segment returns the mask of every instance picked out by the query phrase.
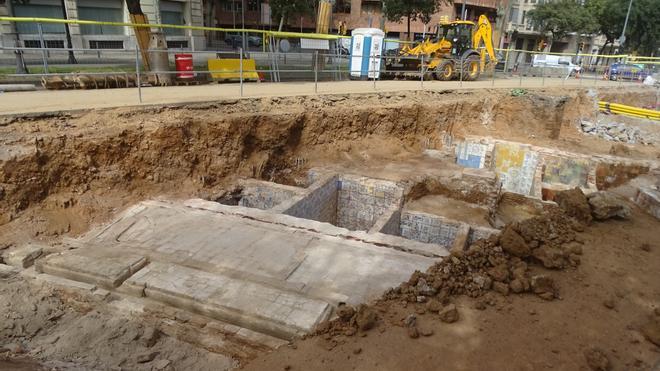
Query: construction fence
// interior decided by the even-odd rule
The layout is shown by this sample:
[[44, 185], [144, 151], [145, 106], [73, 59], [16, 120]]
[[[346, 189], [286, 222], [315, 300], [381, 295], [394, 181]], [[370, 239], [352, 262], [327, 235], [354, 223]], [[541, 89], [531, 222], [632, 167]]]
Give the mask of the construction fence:
[[[139, 24], [39, 18], [0, 17], [0, 21], [8, 21], [17, 24], [30, 24], [37, 33], [35, 40], [18, 40], [12, 45], [2, 45], [0, 56], [0, 83], [32, 82], [49, 89], [84, 89], [134, 87], [140, 90], [144, 87], [158, 85], [181, 85], [238, 82], [238, 94], [244, 95], [244, 84], [267, 82], [314, 82], [314, 91], [319, 92], [319, 84], [339, 81], [358, 80], [375, 90], [393, 87], [392, 81], [417, 81], [419, 88], [440, 88], [471, 87], [472, 74], [467, 72], [466, 61], [460, 58], [453, 61], [454, 69], [451, 77], [445, 76], [439, 68], [430, 68], [424, 57], [405, 63], [398, 54], [405, 41], [385, 39], [381, 53], [371, 57], [366, 75], [352, 68], [351, 60], [362, 56], [351, 55], [351, 38], [346, 36], [247, 29], [231, 29], [160, 24]], [[506, 87], [589, 86], [640, 84], [649, 76], [657, 75], [660, 64], [660, 57], [644, 57], [625, 55], [561, 54], [509, 49], [497, 49], [497, 61], [479, 69], [480, 86]], [[54, 43], [45, 26], [64, 23], [111, 28], [123, 28], [122, 33], [131, 34], [132, 27], [143, 27], [169, 35], [178, 32], [203, 32], [213, 41], [198, 50], [194, 46], [167, 39], [166, 45], [156, 45], [148, 50], [140, 50], [135, 42], [122, 44], [121, 46], [90, 42], [90, 48], [71, 48], [61, 43]], [[163, 62], [147, 71], [141, 57], [144, 52]], [[137, 97], [143, 102], [141, 90]]]

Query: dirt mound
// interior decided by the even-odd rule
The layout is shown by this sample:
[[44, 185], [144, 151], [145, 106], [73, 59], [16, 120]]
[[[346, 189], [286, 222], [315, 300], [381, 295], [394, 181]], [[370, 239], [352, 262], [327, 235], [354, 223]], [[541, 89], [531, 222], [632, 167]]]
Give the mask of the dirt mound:
[[[544, 275], [529, 275], [529, 264], [539, 263], [547, 268], [561, 269], [579, 264], [582, 251], [578, 243], [572, 243], [576, 238], [574, 220], [558, 209], [524, 221], [507, 225], [502, 233], [475, 242], [465, 251], [455, 251], [448, 257], [430, 267], [426, 272], [416, 271], [409, 280], [385, 292], [380, 302], [405, 302], [413, 304], [425, 304], [428, 311], [439, 313], [444, 322], [455, 322], [458, 318], [458, 312], [451, 302], [452, 297], [463, 295], [477, 299], [491, 290], [505, 296], [511, 293], [532, 293], [547, 301], [559, 297], [558, 289], [551, 277]], [[369, 330], [376, 321], [376, 312], [365, 305], [361, 305], [357, 310], [347, 306], [339, 306], [337, 313], [338, 318], [323, 323], [315, 330], [315, 335], [335, 335], [353, 336], [359, 331]], [[368, 312], [369, 326], [360, 326], [360, 319], [365, 317]]]
[[554, 199], [555, 201], [566, 214], [575, 218], [580, 222], [588, 225], [592, 220], [590, 207], [586, 197], [580, 188], [577, 187], [571, 190], [556, 192]]

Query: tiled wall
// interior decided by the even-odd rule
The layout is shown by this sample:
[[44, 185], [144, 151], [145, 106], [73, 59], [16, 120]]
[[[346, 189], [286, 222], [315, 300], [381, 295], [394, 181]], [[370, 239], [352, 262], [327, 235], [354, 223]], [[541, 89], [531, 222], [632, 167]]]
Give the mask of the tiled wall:
[[403, 211], [401, 215], [401, 222], [400, 229], [402, 237], [426, 243], [435, 243], [450, 248], [452, 247], [458, 231], [462, 224], [434, 215], [423, 213]]
[[337, 207], [337, 226], [353, 230], [368, 230], [375, 224], [376, 220], [388, 210], [392, 206], [401, 204], [404, 190], [393, 182], [362, 177], [344, 176], [339, 180], [338, 185], [339, 193]]
[[331, 177], [327, 180], [320, 180], [311, 186], [308, 194], [283, 212], [285, 214], [301, 218], [309, 219], [321, 222], [325, 222], [337, 225], [337, 217], [338, 181], [338, 177]]

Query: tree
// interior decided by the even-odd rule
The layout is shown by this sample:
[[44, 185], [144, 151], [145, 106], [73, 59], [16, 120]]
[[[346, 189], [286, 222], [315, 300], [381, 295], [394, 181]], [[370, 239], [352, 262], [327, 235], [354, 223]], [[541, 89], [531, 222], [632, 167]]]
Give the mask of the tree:
[[571, 32], [578, 32], [578, 39], [580, 34], [594, 31], [597, 27], [597, 23], [588, 9], [579, 2], [575, 0], [556, 0], [558, 1], [546, 2], [538, 5], [527, 13], [533, 25], [539, 30], [542, 35], [546, 35], [550, 33], [552, 37], [547, 47], [549, 50], [553, 41], [562, 39]]
[[316, 1], [312, 0], [270, 0], [269, 2], [273, 18], [280, 19], [278, 30], [282, 31], [283, 26], [290, 17], [293, 17], [307, 15], [313, 15]]
[[589, 0], [586, 5], [587, 9], [593, 16], [597, 24], [598, 30], [605, 38], [605, 42], [601, 48], [598, 54], [603, 54], [604, 51], [608, 44], [613, 45], [614, 41], [618, 39], [622, 32], [627, 9], [627, 3], [619, 0]]
[[[23, 55], [23, 50], [17, 49], [14, 52], [16, 60], [16, 74], [29, 74], [29, 71]], [[11, 33], [15, 36], [14, 45], [16, 48], [20, 47], [20, 41], [18, 29], [15, 22], [10, 22], [11, 28]], [[10, 1], [7, 4], [9, 12], [9, 15], [13, 17], [14, 16], [13, 5], [14, 2]]]
[[[418, 19], [425, 23], [430, 22], [431, 17], [437, 10], [439, 4], [438, 0], [383, 0], [384, 16], [391, 21], [401, 23], [403, 18], [407, 18], [407, 33], [410, 39], [411, 21], [418, 20]], [[453, 1], [451, 0], [439, 0], [447, 4]]]
[[[650, 55], [658, 51], [660, 36], [660, 28], [657, 23], [660, 16], [660, 7], [658, 7], [657, 0], [634, 0], [632, 6], [626, 33], [626, 40], [620, 52], [631, 52], [646, 55]], [[622, 34], [629, 1], [613, 0], [589, 0], [586, 5], [587, 9], [593, 14], [597, 22], [599, 32], [604, 36], [606, 40], [599, 54], [602, 54], [608, 44], [612, 45]]]
[[658, 25], [658, 19], [660, 19], [660, 7], [657, 0], [635, 0], [633, 3], [626, 33], [626, 41], [623, 46], [624, 51], [640, 55], [656, 55], [660, 46], [660, 25]]

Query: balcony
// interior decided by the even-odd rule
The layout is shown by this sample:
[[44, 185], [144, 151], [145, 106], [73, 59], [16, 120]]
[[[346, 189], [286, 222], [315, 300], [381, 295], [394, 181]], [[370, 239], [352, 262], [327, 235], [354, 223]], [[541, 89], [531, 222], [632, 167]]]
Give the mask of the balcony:
[[467, 5], [475, 6], [479, 7], [497, 9], [498, 5], [498, 0], [454, 0], [454, 5], [460, 4], [461, 6], [464, 2]]

